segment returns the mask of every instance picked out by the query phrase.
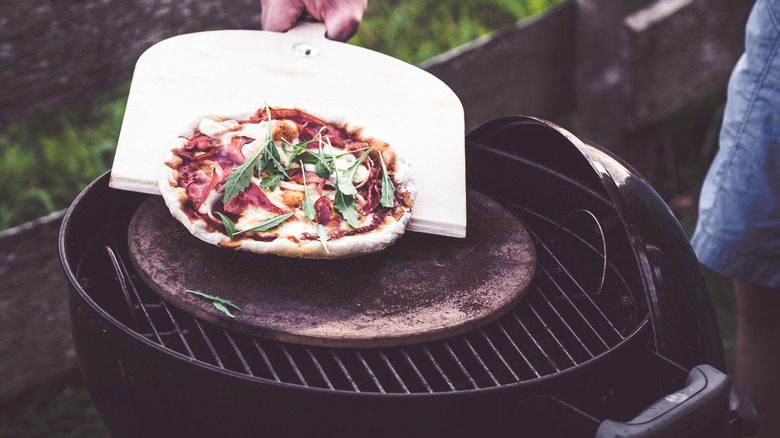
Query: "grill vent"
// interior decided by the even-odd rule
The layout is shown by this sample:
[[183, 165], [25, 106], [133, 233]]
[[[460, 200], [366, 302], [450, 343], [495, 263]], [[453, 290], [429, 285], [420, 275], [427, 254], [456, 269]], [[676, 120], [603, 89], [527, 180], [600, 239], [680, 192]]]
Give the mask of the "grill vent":
[[509, 209], [526, 224], [537, 249], [538, 265], [531, 289], [525, 299], [505, 315], [481, 329], [443, 340], [402, 347], [353, 349], [309, 347], [261, 339], [224, 329], [198, 319], [161, 300], [134, 272], [124, 247], [117, 231], [99, 233], [79, 264], [80, 284], [101, 307], [127, 327], [152, 342], [195, 361], [255, 378], [295, 385], [341, 391], [375, 393], [440, 393], [492, 387], [527, 381], [557, 373], [588, 361], [613, 348], [638, 327], [643, 317], [627, 283], [605, 254], [609, 254], [609, 230], [576, 234], [573, 229], [593, 229], [595, 215], [571, 215], [560, 224], [516, 205], [507, 205]]

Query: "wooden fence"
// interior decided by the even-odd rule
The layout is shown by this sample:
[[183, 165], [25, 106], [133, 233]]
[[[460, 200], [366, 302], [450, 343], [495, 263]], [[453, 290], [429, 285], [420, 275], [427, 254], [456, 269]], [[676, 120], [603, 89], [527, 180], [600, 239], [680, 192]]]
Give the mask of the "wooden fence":
[[[510, 114], [526, 114], [554, 120], [566, 116], [575, 121], [575, 133], [620, 153], [640, 145], [632, 143], [635, 133], [649, 127], [687, 105], [725, 87], [730, 71], [742, 51], [745, 22], [754, 0], [570, 0], [544, 13], [520, 22], [427, 61], [421, 66], [447, 82], [463, 101], [467, 130], [495, 117]], [[180, 0], [176, 2], [153, 0], [77, 0], [66, 2], [32, 0], [24, 2], [1, 2], [0, 11], [0, 126], [91, 96], [129, 80], [137, 57], [156, 41], [178, 34], [211, 29], [258, 28], [260, 3], [255, 0]], [[57, 232], [64, 212], [60, 212], [0, 233], [0, 377], [0, 404], [14, 396], [76, 366], [68, 323], [67, 283], [58, 259]]]

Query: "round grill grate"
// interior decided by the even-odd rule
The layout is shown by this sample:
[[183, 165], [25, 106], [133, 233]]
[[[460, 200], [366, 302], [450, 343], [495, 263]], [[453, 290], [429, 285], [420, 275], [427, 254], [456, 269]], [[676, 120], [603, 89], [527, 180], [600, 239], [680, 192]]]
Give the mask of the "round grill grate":
[[132, 211], [104, 223], [104, 228], [96, 233], [81, 255], [76, 274], [81, 288], [101, 308], [137, 335], [195, 363], [241, 374], [248, 378], [329, 390], [376, 393], [439, 393], [495, 387], [538, 379], [584, 364], [611, 350], [641, 328], [647, 315], [642, 302], [610, 259], [612, 240], [623, 242], [625, 237], [611, 238], [615, 231], [603, 226], [605, 221], [586, 211], [573, 211], [558, 222], [518, 205], [504, 203], [506, 207], [527, 226], [537, 251], [536, 273], [526, 297], [502, 317], [479, 329], [444, 339], [407, 346], [375, 348], [331, 348], [297, 345], [262, 339], [220, 327], [194, 317], [166, 303], [142, 281], [131, 265], [126, 246], [128, 225]]

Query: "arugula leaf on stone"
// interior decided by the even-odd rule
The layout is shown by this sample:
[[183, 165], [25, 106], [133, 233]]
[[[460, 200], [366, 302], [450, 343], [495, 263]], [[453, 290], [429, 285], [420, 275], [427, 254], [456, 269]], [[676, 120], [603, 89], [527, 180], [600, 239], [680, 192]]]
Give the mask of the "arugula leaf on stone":
[[243, 310], [229, 300], [224, 299], [211, 295], [204, 293], [199, 290], [186, 290], [185, 288], [185, 292], [193, 294], [207, 299], [212, 300], [212, 304], [219, 310], [231, 317], [235, 319], [235, 316], [229, 312], [228, 306], [239, 311]]

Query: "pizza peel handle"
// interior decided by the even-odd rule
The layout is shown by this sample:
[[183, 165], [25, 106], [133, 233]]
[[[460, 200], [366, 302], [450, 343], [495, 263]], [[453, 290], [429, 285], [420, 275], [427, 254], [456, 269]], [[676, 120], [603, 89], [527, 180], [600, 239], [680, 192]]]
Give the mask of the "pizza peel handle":
[[247, 116], [265, 105], [298, 108], [324, 118], [364, 127], [364, 134], [387, 142], [409, 161], [418, 193], [408, 230], [453, 237], [464, 237], [466, 228], [465, 141], [463, 108], [458, 98], [448, 86], [430, 73], [397, 59], [365, 48], [326, 39], [323, 23], [302, 22], [285, 33], [250, 30], [218, 30], [180, 35], [159, 42], [142, 54], [136, 65], [112, 170], [110, 186], [119, 189], [158, 194], [158, 169], [168, 149], [177, 136], [190, 134], [201, 117], [210, 115], [228, 117]]

